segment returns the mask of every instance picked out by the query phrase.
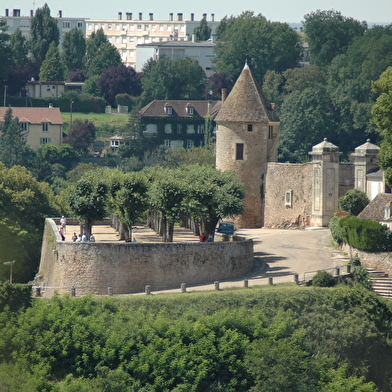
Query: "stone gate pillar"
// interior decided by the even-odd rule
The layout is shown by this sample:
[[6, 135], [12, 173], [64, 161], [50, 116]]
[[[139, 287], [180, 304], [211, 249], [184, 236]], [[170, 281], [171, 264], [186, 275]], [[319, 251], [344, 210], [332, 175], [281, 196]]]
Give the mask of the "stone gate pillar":
[[339, 185], [339, 156], [343, 154], [338, 151], [338, 147], [324, 139], [324, 141], [314, 146], [309, 154], [312, 156], [312, 206], [311, 225], [320, 227], [328, 225], [331, 218], [338, 209]]

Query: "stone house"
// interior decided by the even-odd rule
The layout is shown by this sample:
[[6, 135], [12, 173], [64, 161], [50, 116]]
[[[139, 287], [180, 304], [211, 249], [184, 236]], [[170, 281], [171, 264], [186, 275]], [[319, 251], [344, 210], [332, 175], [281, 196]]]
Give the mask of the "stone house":
[[[191, 149], [189, 148], [204, 146], [208, 140], [213, 139], [215, 124], [213, 120], [219, 110], [221, 103], [220, 101], [184, 100], [154, 100], [139, 111], [145, 136], [154, 137], [157, 139], [157, 143], [173, 149], [182, 148]], [[212, 119], [212, 125], [209, 130], [207, 129], [206, 118]]]
[[[56, 146], [60, 146], [62, 144], [63, 130], [63, 121], [61, 116], [60, 109], [49, 106], [48, 108], [28, 107], [11, 107], [13, 117], [19, 119], [20, 125], [26, 137], [27, 144], [34, 149], [40, 148], [43, 144], [50, 143]], [[4, 117], [8, 108], [4, 107], [0, 107], [0, 131], [4, 123]]]
[[385, 225], [390, 229], [392, 229], [392, 218], [391, 214], [392, 200], [392, 193], [379, 193], [364, 209], [357, 217], [363, 219], [375, 220], [381, 224]]

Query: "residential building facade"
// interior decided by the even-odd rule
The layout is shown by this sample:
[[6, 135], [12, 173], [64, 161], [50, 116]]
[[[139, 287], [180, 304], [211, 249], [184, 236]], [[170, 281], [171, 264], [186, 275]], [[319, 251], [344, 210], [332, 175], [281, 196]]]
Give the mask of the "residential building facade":
[[[5, 15], [0, 17], [6, 21], [8, 28], [7, 33], [12, 34], [15, 30], [20, 29], [24, 37], [29, 38], [30, 34], [30, 25], [31, 19], [34, 15], [34, 11], [32, 10], [26, 15], [21, 15], [21, 9], [12, 9], [14, 10], [5, 9]], [[61, 10], [59, 10], [57, 16], [53, 16], [57, 21], [60, 34], [60, 45], [62, 42], [65, 34], [75, 27], [76, 27], [82, 31], [85, 36], [86, 30], [86, 20], [89, 18], [71, 18], [63, 17], [63, 14]]]
[[[55, 108], [51, 106], [47, 108], [29, 107], [11, 107], [13, 118], [18, 118], [22, 130], [26, 137], [27, 144], [33, 149], [37, 149], [45, 144], [50, 143], [56, 146], [60, 146], [62, 143], [63, 129], [63, 122], [59, 108]], [[7, 107], [0, 107], [0, 132], [4, 123], [4, 117], [8, 109]]]
[[[103, 19], [91, 19], [87, 21], [87, 25], [86, 36], [89, 37], [95, 30], [102, 29], [109, 41], [113, 45], [119, 50], [123, 63], [128, 66], [137, 67], [137, 60], [136, 49], [138, 45], [171, 41], [190, 41], [195, 28], [200, 24], [200, 20], [196, 21], [193, 13], [190, 16], [190, 20], [185, 20], [182, 13], [178, 13], [175, 19], [173, 13], [169, 13], [169, 20], [154, 20], [152, 12], [150, 13], [147, 20], [143, 18], [142, 13], [138, 13], [136, 17], [133, 13], [127, 12], [123, 19], [123, 12], [118, 12], [118, 19], [113, 20]], [[214, 15], [211, 13], [211, 20], [207, 21], [212, 30], [211, 34], [215, 34], [215, 30], [219, 22], [214, 21]], [[202, 17], [207, 16], [205, 13]]]
[[170, 41], [137, 45], [136, 54], [137, 52], [136, 71], [140, 72], [149, 59], [158, 60], [164, 57], [174, 60], [180, 58], [189, 57], [198, 61], [198, 62], [208, 77], [213, 74], [212, 67], [212, 59], [214, 56], [214, 43], [210, 41], [197, 42], [193, 41]]
[[154, 100], [140, 111], [141, 120], [143, 127], [145, 136], [155, 137], [158, 145], [162, 145], [166, 147], [174, 149], [183, 148], [189, 149], [195, 147], [200, 147], [205, 145], [206, 141], [213, 138], [215, 127], [214, 120], [210, 130], [206, 130], [206, 118], [210, 117], [213, 120], [219, 110], [221, 103], [220, 101], [182, 100]]

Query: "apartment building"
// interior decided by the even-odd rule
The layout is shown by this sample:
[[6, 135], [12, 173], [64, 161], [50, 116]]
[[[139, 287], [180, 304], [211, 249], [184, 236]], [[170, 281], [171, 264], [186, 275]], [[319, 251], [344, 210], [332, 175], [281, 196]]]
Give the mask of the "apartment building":
[[[31, 9], [27, 15], [21, 15], [21, 9], [13, 9], [11, 12], [9, 9], [5, 9], [5, 14], [0, 16], [0, 18], [6, 21], [8, 28], [7, 33], [12, 34], [18, 27], [21, 31], [23, 36], [28, 39], [30, 35], [30, 23], [31, 19], [34, 15], [34, 11]], [[62, 11], [60, 9], [56, 17], [52, 15], [57, 21], [60, 34], [60, 45], [62, 42], [65, 34], [75, 27], [79, 28], [85, 36], [86, 28], [86, 21], [89, 18], [71, 18], [63, 17]]]
[[[200, 24], [200, 20], [195, 20], [195, 14], [190, 14], [190, 19], [184, 19], [183, 13], [177, 13], [176, 17], [170, 12], [168, 20], [154, 20], [153, 13], [149, 14], [147, 19], [143, 19], [143, 14], [139, 12], [136, 19], [132, 13], [126, 12], [123, 19], [123, 13], [119, 11], [117, 20], [97, 19], [91, 19], [87, 21], [87, 27], [86, 36], [89, 37], [95, 31], [102, 28], [109, 41], [119, 50], [122, 60], [125, 65], [137, 68], [137, 58], [136, 49], [138, 45], [171, 41], [190, 41], [195, 28]], [[207, 14], [203, 14], [202, 17], [206, 17], [208, 25], [211, 27], [211, 34], [214, 35], [219, 22], [214, 21], [214, 14], [211, 14], [210, 20], [207, 19]]]

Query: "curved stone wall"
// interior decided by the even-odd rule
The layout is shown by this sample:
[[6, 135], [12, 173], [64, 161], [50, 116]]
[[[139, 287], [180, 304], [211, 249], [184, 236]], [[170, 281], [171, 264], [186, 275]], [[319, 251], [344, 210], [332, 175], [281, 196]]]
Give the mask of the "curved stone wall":
[[179, 288], [182, 283], [193, 284], [217, 280], [221, 280], [243, 275], [250, 271], [253, 267], [253, 244], [252, 240], [228, 242], [196, 243], [86, 243], [61, 242], [55, 223], [51, 218], [46, 220], [39, 273], [34, 282], [35, 286], [40, 286], [42, 294], [47, 297], [52, 296], [55, 291], [61, 293], [70, 292], [71, 287], [75, 287], [77, 295], [84, 295], [90, 292], [97, 295], [103, 295], [108, 293], [108, 287], [113, 287], [114, 294], [122, 294], [140, 292], [144, 291], [145, 285], [150, 284], [152, 290], [175, 288]]

